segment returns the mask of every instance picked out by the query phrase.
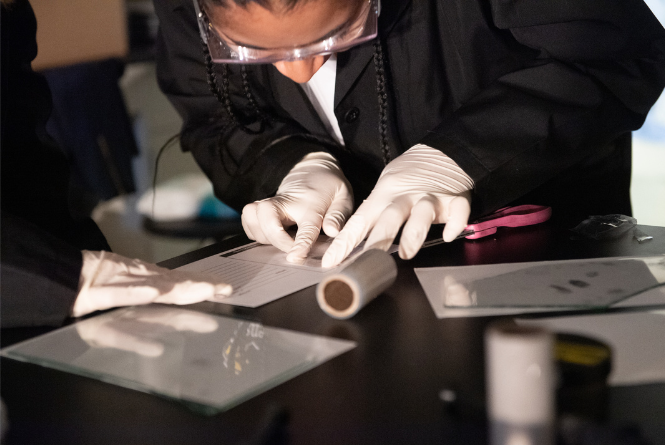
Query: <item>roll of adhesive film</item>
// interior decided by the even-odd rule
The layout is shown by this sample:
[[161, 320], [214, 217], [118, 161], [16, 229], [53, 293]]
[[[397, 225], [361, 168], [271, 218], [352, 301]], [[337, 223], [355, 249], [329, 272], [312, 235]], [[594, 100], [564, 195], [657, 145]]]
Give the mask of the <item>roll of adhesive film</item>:
[[347, 319], [353, 316], [371, 301], [393, 284], [397, 275], [397, 268], [394, 260], [387, 252], [376, 249], [371, 249], [361, 254], [341, 271], [329, 275], [321, 281], [317, 287], [317, 297], [318, 303], [322, 310], [332, 317], [339, 319]]
[[518, 326], [511, 323], [501, 322], [490, 326], [485, 335], [488, 412], [491, 424], [490, 444], [495, 445], [554, 445], [555, 398], [554, 335], [546, 330], [534, 327]]

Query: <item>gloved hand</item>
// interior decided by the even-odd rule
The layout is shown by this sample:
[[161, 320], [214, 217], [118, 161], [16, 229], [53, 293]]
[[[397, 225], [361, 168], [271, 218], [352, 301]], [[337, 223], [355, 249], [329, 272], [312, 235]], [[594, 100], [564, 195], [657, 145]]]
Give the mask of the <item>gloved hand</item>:
[[[310, 153], [293, 167], [280, 185], [274, 197], [251, 203], [244, 207], [242, 214], [242, 225], [248, 237], [263, 244], [271, 244], [287, 253], [287, 261], [294, 263], [303, 263], [319, 235], [322, 227], [326, 235], [333, 237], [337, 235], [346, 220], [353, 210], [353, 197], [350, 185], [333, 156], [325, 152]], [[284, 230], [295, 223], [299, 227], [294, 239]]]
[[197, 303], [205, 300], [221, 301], [232, 293], [232, 287], [228, 284], [222, 283], [208, 277], [193, 273], [166, 269], [137, 259], [130, 259], [117, 254], [103, 251], [89, 251], [83, 250], [83, 261], [78, 294], [72, 310], [72, 315], [78, 317], [94, 311], [120, 306], [148, 304], [153, 302], [183, 305]]
[[323, 267], [336, 266], [372, 231], [365, 245], [368, 247], [388, 249], [402, 225], [406, 221], [402, 234], [399, 249], [399, 256], [404, 259], [410, 259], [418, 252], [432, 223], [446, 223], [442, 238], [448, 242], [454, 240], [466, 227], [470, 213], [471, 190], [474, 182], [453, 160], [439, 151], [424, 145], [416, 145], [389, 163], [384, 169], [373, 191], [350, 219], [323, 256], [322, 263]]

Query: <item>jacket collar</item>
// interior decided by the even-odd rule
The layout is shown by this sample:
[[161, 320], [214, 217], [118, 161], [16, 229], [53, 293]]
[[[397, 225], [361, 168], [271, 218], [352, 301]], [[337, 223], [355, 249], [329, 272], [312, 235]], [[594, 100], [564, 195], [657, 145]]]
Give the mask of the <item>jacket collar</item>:
[[322, 136], [327, 135], [327, 130], [303, 89], [299, 85], [280, 73], [273, 65], [266, 65], [271, 75], [272, 91], [274, 96], [277, 101], [288, 114], [293, 117], [311, 134]]
[[[334, 104], [335, 108], [339, 105], [349, 92], [351, 88], [373, 58], [374, 52], [374, 40], [345, 51], [338, 53], [337, 69]], [[412, 0], [381, 0], [381, 7], [379, 21], [379, 35], [382, 40], [388, 35], [399, 19], [410, 4]]]
[[[274, 66], [268, 65], [273, 85], [273, 94], [284, 110], [292, 116], [298, 116], [298, 120], [311, 134], [327, 135], [327, 130], [302, 89], [298, 84], [280, 74]], [[374, 49], [374, 40], [345, 51], [338, 53], [334, 106], [337, 107], [347, 95], [369, 63], [373, 61]], [[381, 14], [379, 20], [379, 33], [382, 38], [388, 35], [399, 19], [410, 4], [412, 0], [382, 0]]]

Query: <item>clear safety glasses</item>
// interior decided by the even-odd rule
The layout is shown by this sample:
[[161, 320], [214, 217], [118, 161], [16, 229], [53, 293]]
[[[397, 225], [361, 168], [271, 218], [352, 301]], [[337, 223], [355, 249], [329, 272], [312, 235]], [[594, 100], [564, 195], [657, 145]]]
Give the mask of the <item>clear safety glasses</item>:
[[193, 0], [198, 22], [201, 37], [208, 47], [213, 62], [218, 63], [266, 64], [282, 61], [292, 61], [304, 59], [317, 55], [324, 55], [342, 51], [370, 40], [376, 37], [378, 28], [379, 0], [366, 0], [355, 16], [348, 23], [331, 35], [319, 41], [301, 47], [281, 48], [258, 48], [236, 44], [213, 26], [199, 4], [199, 0]]

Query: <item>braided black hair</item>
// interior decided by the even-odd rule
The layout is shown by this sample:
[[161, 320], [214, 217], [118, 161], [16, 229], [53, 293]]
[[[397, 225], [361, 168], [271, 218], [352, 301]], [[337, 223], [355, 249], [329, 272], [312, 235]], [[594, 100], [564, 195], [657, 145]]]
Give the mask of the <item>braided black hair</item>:
[[379, 142], [382, 154], [384, 165], [387, 165], [391, 160], [390, 148], [388, 142], [388, 95], [386, 85], [386, 79], [384, 59], [384, 55], [381, 40], [377, 37], [374, 43], [374, 56], [373, 56], [376, 74], [376, 79], [377, 85], [376, 89], [378, 97], [379, 109]]
[[[230, 120], [229, 124], [235, 127], [239, 127], [245, 132], [251, 134], [259, 134], [264, 131], [266, 122], [273, 119], [260, 109], [251, 89], [245, 65], [241, 65], [241, 71], [242, 83], [245, 95], [252, 110], [254, 117], [243, 118], [242, 123], [237, 113], [230, 96], [229, 87], [230, 83], [229, 79], [228, 64], [221, 64], [222, 77], [220, 90], [211, 56], [208, 48], [206, 44], [202, 42], [207, 74], [207, 79], [210, 90], [220, 103], [223, 105]], [[260, 122], [259, 128], [255, 130], [248, 127], [251, 123]]]
[[226, 65], [222, 65], [223, 78], [221, 92], [217, 82], [217, 76], [215, 72], [210, 52], [206, 43], [202, 41], [202, 42], [207, 74], [207, 80], [210, 90], [217, 99], [225, 108], [229, 117], [233, 124], [237, 125], [238, 121], [233, 109], [233, 105], [230, 99], [229, 91], [228, 68]]

